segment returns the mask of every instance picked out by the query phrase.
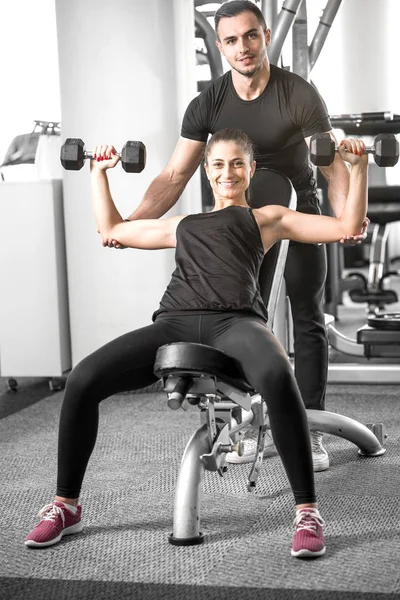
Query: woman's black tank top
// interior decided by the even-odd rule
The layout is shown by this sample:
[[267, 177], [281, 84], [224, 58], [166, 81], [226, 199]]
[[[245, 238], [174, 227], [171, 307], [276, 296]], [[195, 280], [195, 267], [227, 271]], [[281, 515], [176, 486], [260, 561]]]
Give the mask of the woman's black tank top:
[[159, 309], [153, 314], [153, 321], [159, 313], [182, 311], [239, 311], [250, 312], [267, 321], [267, 310], [261, 297], [258, 280], [260, 267], [264, 257], [264, 250], [258, 225], [250, 208], [238, 206], [231, 206], [214, 212], [202, 213], [186, 216], [178, 224], [176, 235], [177, 241], [175, 257], [176, 267], [169, 284], [161, 300]]

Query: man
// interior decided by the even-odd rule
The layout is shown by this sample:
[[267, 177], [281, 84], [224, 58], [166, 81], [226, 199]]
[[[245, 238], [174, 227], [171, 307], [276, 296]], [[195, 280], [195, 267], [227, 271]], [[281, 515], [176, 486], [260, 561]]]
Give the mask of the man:
[[[270, 64], [267, 55], [271, 34], [260, 11], [254, 3], [246, 0], [234, 0], [221, 5], [215, 15], [216, 44], [230, 65], [231, 69], [190, 102], [183, 119], [181, 136], [166, 167], [150, 185], [142, 201], [128, 219], [158, 218], [165, 214], [176, 202], [201, 161], [209, 134], [226, 127], [234, 127], [245, 131], [255, 144], [257, 166], [278, 169], [290, 178], [297, 193], [299, 211], [314, 214], [320, 213], [315, 181], [309, 162], [308, 141], [315, 132], [328, 132], [334, 138], [325, 104], [313, 86], [300, 77]], [[324, 245], [291, 243], [285, 271], [286, 288], [291, 304], [294, 326], [295, 374], [306, 408], [324, 410], [328, 360], [328, 348], [322, 304], [326, 272], [326, 257]], [[349, 173], [344, 161], [337, 155], [332, 166], [320, 168], [328, 182], [328, 195], [335, 215], [340, 216], [348, 191]], [[314, 471], [329, 469], [329, 457], [322, 443], [322, 434], [311, 431]], [[228, 462], [250, 462], [255, 458], [256, 440], [250, 436], [245, 441], [245, 452], [241, 458], [234, 452], [228, 455]], [[274, 454], [273, 439], [269, 439], [264, 456]], [[364, 239], [364, 231], [352, 240]], [[112, 241], [104, 240], [102, 245], [115, 245]]]

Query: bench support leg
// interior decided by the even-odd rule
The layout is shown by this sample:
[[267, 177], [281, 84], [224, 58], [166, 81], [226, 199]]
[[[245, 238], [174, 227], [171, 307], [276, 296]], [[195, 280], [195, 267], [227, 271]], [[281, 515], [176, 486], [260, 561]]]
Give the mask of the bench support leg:
[[379, 456], [385, 453], [385, 450], [374, 433], [369, 428], [355, 420], [348, 417], [327, 411], [308, 409], [307, 414], [308, 422], [310, 430], [323, 432], [335, 435], [346, 439], [359, 447], [359, 454], [365, 456]]
[[211, 451], [207, 424], [203, 424], [193, 435], [190, 439], [185, 449], [180, 466], [175, 494], [173, 528], [173, 532], [169, 537], [169, 542], [174, 545], [193, 545], [203, 543], [204, 537], [200, 530], [200, 515], [201, 495], [205, 466], [201, 458], [202, 454], [206, 454]]

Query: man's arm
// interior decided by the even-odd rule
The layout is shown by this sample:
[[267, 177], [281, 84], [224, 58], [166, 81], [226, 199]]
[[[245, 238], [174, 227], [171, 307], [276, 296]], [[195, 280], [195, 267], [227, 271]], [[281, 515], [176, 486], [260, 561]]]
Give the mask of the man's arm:
[[163, 171], [153, 180], [136, 210], [129, 216], [129, 220], [156, 218], [163, 216], [177, 201], [187, 184], [199, 165], [204, 154], [205, 142], [201, 142], [180, 137], [172, 156]]

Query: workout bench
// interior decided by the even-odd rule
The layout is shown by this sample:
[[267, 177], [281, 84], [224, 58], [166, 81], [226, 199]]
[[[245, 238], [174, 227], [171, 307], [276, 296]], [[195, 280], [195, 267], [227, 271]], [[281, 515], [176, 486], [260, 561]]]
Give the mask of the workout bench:
[[[226, 453], [235, 449], [240, 455], [243, 450], [242, 433], [247, 426], [258, 428], [258, 440], [256, 456], [248, 478], [248, 491], [255, 489], [262, 462], [266, 431], [269, 427], [265, 403], [245, 379], [239, 364], [223, 352], [205, 345], [192, 343], [174, 343], [159, 347], [153, 371], [161, 379], [168, 398], [168, 404], [171, 409], [187, 408], [187, 404], [196, 405], [200, 408], [200, 426], [188, 441], [182, 459], [175, 493], [173, 529], [168, 541], [175, 545], [194, 545], [204, 542], [204, 536], [200, 529], [200, 512], [202, 483], [205, 470], [218, 472], [221, 477], [226, 470]], [[325, 432], [345, 438], [359, 447], [359, 454], [365, 456], [380, 456], [386, 451], [382, 446], [384, 436], [383, 427], [374, 425], [366, 426], [348, 417], [324, 411], [306, 410], [310, 429]], [[274, 204], [279, 204], [296, 209], [296, 196], [290, 181], [279, 172], [267, 169], [258, 169], [253, 177], [251, 187], [251, 205], [256, 208], [262, 206], [270, 198]], [[285, 240], [277, 244], [266, 254], [260, 272], [260, 289], [269, 314], [268, 325], [272, 330], [276, 305], [283, 275], [289, 241]]]

